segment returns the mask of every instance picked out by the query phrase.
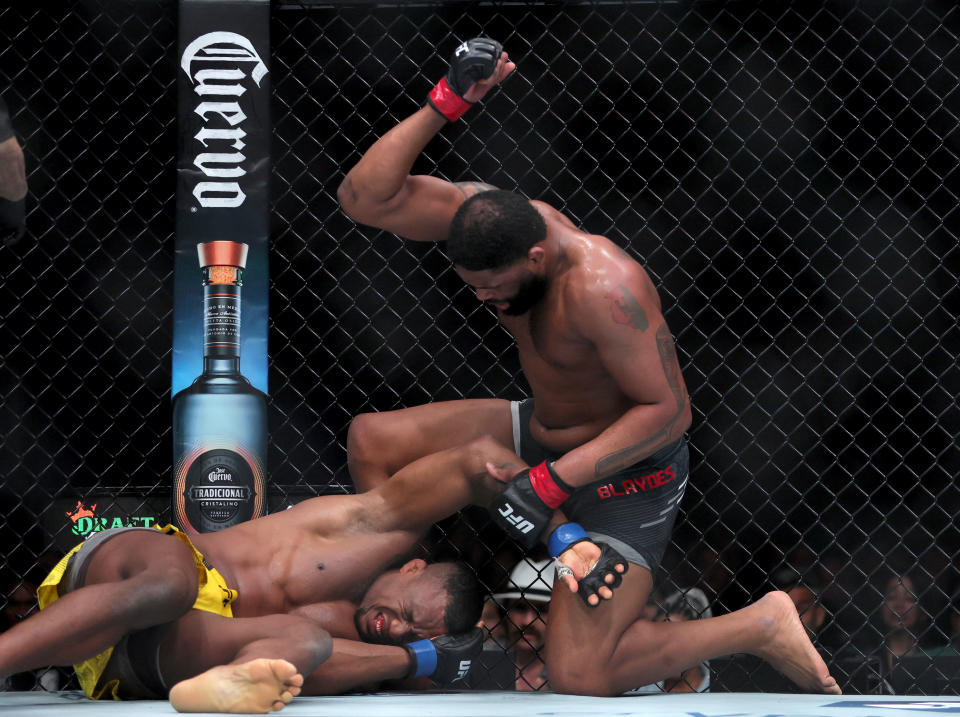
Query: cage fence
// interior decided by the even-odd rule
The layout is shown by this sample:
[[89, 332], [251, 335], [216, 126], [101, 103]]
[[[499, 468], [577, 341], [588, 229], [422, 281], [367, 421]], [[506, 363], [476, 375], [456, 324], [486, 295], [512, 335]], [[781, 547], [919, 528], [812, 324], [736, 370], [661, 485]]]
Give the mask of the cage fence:
[[[457, 41], [483, 34], [500, 40], [519, 68], [503, 87], [429, 145], [414, 169], [455, 181], [480, 180], [551, 203], [589, 231], [612, 239], [647, 267], [660, 292], [694, 406], [691, 481], [650, 609], [655, 620], [678, 591], [702, 590], [714, 615], [739, 609], [771, 588], [809, 587], [804, 617], [847, 692], [895, 691], [888, 678], [900, 656], [956, 654], [960, 644], [957, 557], [960, 313], [957, 195], [960, 13], [952, 2], [848, 2], [777, 3], [740, 2], [275, 4], [272, 9], [273, 156], [270, 273], [270, 503], [274, 510], [311, 496], [351, 491], [344, 440], [353, 415], [469, 396], [519, 399], [528, 393], [510, 337], [454, 274], [441, 250], [355, 225], [340, 209], [334, 192], [345, 172], [375, 139], [420, 106]], [[20, 600], [85, 527], [168, 520], [171, 463], [169, 402], [176, 142], [176, 3], [90, 1], [54, 9], [16, 1], [0, 9], [1, 91], [29, 165], [28, 235], [0, 251], [0, 395], [3, 597], [8, 622], [32, 602]], [[491, 594], [511, 591], [510, 572], [525, 557], [476, 510], [469, 508], [431, 531], [424, 554], [467, 559]], [[521, 608], [548, 620], [546, 603], [492, 602], [492, 642], [524, 668], [507, 670], [517, 685], [536, 688], [534, 631], [514, 618]], [[712, 665], [712, 685], [752, 689], [772, 684], [760, 665], [735, 660]], [[903, 689], [923, 692], [919, 675]]]

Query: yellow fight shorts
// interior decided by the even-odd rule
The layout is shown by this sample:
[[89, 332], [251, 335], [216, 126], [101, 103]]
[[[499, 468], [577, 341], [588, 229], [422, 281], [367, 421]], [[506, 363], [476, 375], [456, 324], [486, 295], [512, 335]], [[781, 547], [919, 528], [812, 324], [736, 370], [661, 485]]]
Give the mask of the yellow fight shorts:
[[[119, 533], [135, 530], [156, 530], [180, 540], [190, 548], [194, 556], [199, 581], [198, 596], [192, 608], [232, 618], [231, 604], [239, 597], [237, 591], [228, 587], [221, 574], [205, 561], [204, 557], [194, 546], [187, 535], [171, 525], [156, 525], [151, 528], [135, 527], [111, 529], [94, 533], [84, 542], [71, 549], [56, 565], [38, 588], [39, 607], [42, 611], [63, 595], [82, 586], [82, 577], [85, 573], [85, 565], [97, 547]], [[143, 698], [166, 699], [165, 691], [155, 685], [163, 685], [159, 673], [150, 687], [145, 686], [130, 669], [126, 655], [114, 654], [121, 648], [118, 644], [91, 658], [73, 666], [85, 693], [91, 699], [122, 699], [134, 696]], [[101, 679], [110, 665], [109, 673], [119, 675], [111, 679]]]

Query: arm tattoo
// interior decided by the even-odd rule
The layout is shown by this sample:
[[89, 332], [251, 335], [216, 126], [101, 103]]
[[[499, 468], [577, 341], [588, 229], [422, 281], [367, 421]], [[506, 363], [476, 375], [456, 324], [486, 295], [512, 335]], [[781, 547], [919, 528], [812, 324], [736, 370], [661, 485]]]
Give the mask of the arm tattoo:
[[648, 318], [643, 308], [627, 287], [620, 285], [619, 290], [610, 295], [612, 317], [614, 322], [632, 327], [644, 332], [649, 326]]
[[487, 191], [498, 189], [494, 186], [486, 183], [471, 181], [466, 182], [458, 182], [454, 184], [466, 198], [468, 198], [476, 194]]
[[682, 380], [679, 363], [673, 338], [665, 322], [657, 331], [656, 336], [657, 346], [665, 376], [676, 401], [678, 410], [682, 411], [685, 406], [687, 399]]
[[675, 399], [677, 409], [674, 415], [659, 431], [637, 443], [603, 457], [595, 464], [595, 477], [599, 479], [628, 467], [679, 437], [677, 422], [685, 412], [687, 401], [686, 393], [683, 387], [679, 364], [673, 339], [668, 327], [664, 322], [657, 331], [656, 336], [657, 345], [664, 374]]

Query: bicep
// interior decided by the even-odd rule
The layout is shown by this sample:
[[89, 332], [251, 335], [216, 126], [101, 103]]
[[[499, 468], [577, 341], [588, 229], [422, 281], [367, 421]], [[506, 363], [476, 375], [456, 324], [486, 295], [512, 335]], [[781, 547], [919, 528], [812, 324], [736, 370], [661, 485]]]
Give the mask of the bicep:
[[286, 525], [297, 525], [301, 528], [319, 536], [336, 537], [365, 526], [372, 512], [369, 500], [365, 499], [366, 495], [346, 494], [344, 495], [325, 495], [305, 500], [282, 512], [273, 514], [273, 516], [281, 517]]
[[396, 194], [370, 211], [374, 214], [366, 216], [360, 213], [358, 221], [386, 230], [406, 239], [417, 241], [446, 241], [451, 222], [457, 210], [466, 198], [477, 191], [471, 187], [484, 186], [477, 183], [454, 184], [438, 178], [426, 175], [410, 175]]

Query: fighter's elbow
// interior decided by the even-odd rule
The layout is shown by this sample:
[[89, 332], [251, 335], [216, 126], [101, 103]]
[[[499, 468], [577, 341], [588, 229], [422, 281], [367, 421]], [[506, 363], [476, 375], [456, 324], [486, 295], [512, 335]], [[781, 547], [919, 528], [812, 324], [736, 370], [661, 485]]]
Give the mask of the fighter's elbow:
[[346, 215], [355, 221], [360, 221], [359, 215], [359, 195], [355, 188], [351, 175], [347, 174], [338, 187], [336, 193], [341, 209]]
[[377, 193], [348, 173], [337, 189], [337, 198], [343, 212], [356, 223], [379, 228], [387, 228], [387, 219], [393, 206], [389, 199], [380, 199]]
[[681, 434], [689, 429], [692, 424], [692, 407], [688, 396], [684, 393], [683, 399], [678, 407], [675, 419], [673, 423], [676, 433]]

